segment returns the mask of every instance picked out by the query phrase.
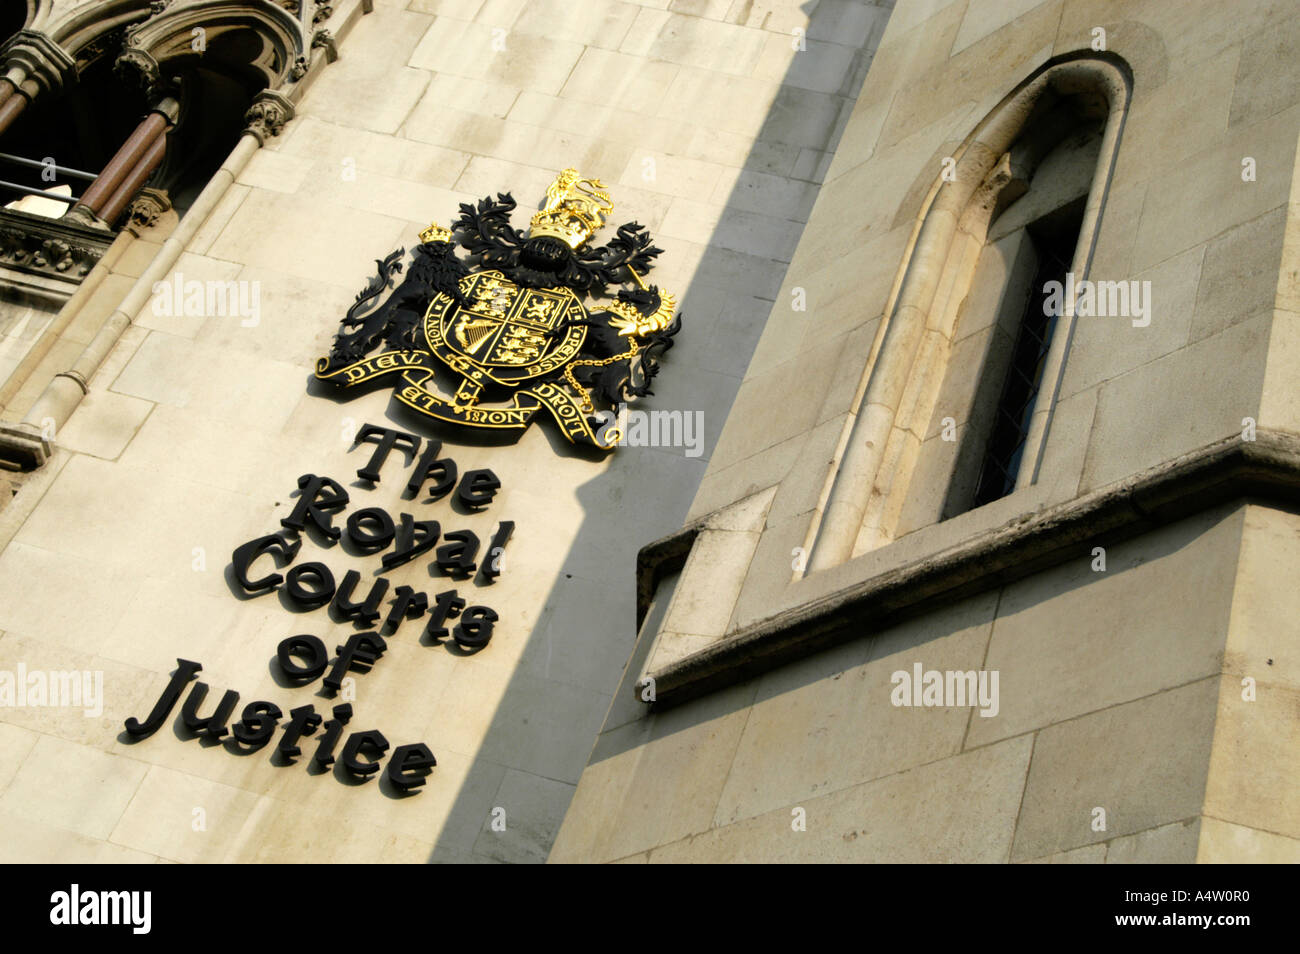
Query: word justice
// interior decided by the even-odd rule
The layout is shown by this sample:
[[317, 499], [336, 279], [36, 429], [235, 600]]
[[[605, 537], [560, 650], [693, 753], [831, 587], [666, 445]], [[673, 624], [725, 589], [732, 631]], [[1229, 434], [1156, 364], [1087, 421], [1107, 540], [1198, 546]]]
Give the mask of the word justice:
[[[226, 740], [227, 747], [238, 753], [252, 753], [269, 743], [283, 714], [277, 704], [256, 700], [243, 707], [240, 720], [227, 729], [227, 723], [239, 699], [239, 693], [227, 689], [211, 715], [201, 717], [198, 712], [210, 687], [201, 681], [194, 684], [182, 708], [182, 719], [189, 733], [218, 740], [229, 732], [232, 738]], [[186, 685], [202, 668], [201, 663], [178, 658], [176, 671], [144, 722], [130, 716], [125, 723], [126, 732], [135, 739], [147, 738], [159, 729], [172, 711]], [[425, 784], [425, 778], [437, 761], [424, 742], [398, 746], [389, 760], [385, 777], [398, 790], [409, 791]], [[389, 749], [389, 742], [379, 730], [350, 733], [339, 758], [340, 768], [354, 777], [365, 778], [380, 770], [379, 758]], [[275, 753], [281, 766], [292, 764], [301, 754], [300, 742], [321, 727], [323, 717], [309, 704], [292, 709]], [[312, 760], [323, 769], [333, 764], [341, 732], [353, 715], [350, 702], [332, 707], [332, 717], [324, 722], [324, 728]]]

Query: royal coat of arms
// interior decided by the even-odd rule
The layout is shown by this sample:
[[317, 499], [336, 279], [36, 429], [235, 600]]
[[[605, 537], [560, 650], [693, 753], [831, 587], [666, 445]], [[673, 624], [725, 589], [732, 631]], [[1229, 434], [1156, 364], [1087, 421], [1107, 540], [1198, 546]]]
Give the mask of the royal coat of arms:
[[473, 428], [522, 429], [545, 407], [570, 441], [609, 450], [621, 436], [603, 423], [605, 408], [647, 394], [660, 359], [680, 327], [673, 296], [643, 281], [660, 249], [651, 246], [651, 235], [635, 222], [620, 226], [611, 242], [598, 248], [587, 245], [614, 207], [603, 185], [571, 168], [563, 170], [548, 189], [544, 206], [532, 218], [526, 235], [509, 223], [517, 202], [507, 193], [460, 206], [461, 215], [448, 230], [435, 224], [423, 231], [404, 279], [381, 305], [377, 302], [403, 269], [404, 248], [377, 262], [378, 272], [344, 317], [329, 356], [318, 360], [316, 378], [347, 388], [398, 375], [395, 398], [425, 415]]

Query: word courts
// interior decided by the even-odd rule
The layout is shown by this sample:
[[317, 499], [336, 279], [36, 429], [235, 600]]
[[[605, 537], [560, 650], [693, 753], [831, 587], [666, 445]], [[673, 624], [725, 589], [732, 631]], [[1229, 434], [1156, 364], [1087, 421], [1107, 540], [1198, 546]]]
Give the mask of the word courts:
[[[369, 507], [349, 513], [342, 529], [332, 521], [351, 502], [347, 490], [330, 478], [307, 473], [298, 480], [299, 497], [292, 513], [281, 520], [282, 527], [304, 534], [310, 530], [338, 542], [345, 531], [353, 549], [367, 555], [388, 550], [380, 560], [385, 572], [431, 553], [430, 571], [460, 582], [476, 577], [482, 585], [492, 584], [501, 574], [503, 553], [516, 524], [511, 521], [499, 521], [480, 564], [481, 540], [472, 530], [442, 531], [439, 521], [401, 513], [397, 522], [383, 508]], [[328, 604], [336, 617], [370, 627], [379, 621], [380, 609], [390, 587], [388, 579], [377, 577], [363, 600], [355, 597], [361, 574], [349, 569], [340, 582], [326, 564], [314, 561], [291, 566], [283, 575], [278, 571], [294, 563], [303, 541], [281, 531], [250, 540], [233, 551], [231, 567], [236, 584], [249, 595], [261, 595], [282, 587], [292, 604], [307, 611]], [[429, 616], [424, 635], [436, 644], [450, 637], [464, 649], [480, 649], [489, 642], [497, 614], [486, 606], [467, 606], [455, 588], [432, 597], [404, 585], [395, 588], [392, 608], [382, 627], [393, 633], [404, 620]], [[439, 457], [441, 443], [431, 440], [411, 474], [404, 492], [413, 498], [428, 480], [427, 494], [435, 501], [455, 492], [455, 500], [470, 513], [484, 511], [502, 485], [492, 470], [471, 470], [461, 476], [454, 460]], [[363, 479], [378, 484], [382, 465], [396, 446], [403, 445], [415, 458], [421, 440], [414, 435], [366, 424], [358, 434], [357, 441], [377, 444], [370, 461], [356, 473]], [[252, 580], [254, 562], [266, 554], [276, 560], [276, 570]], [[449, 630], [448, 621], [457, 618], [461, 621]]]

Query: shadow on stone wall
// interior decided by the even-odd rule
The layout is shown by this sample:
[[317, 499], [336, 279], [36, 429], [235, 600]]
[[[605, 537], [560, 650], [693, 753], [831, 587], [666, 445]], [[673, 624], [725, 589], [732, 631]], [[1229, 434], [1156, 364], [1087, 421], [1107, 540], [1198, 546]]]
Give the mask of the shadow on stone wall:
[[[735, 218], [723, 217], [686, 288], [676, 288], [683, 325], [654, 385], [655, 394], [638, 408], [704, 412], [703, 454], [694, 458], [674, 447], [620, 447], [605, 468], [575, 490], [586, 515], [545, 599], [545, 605], [486, 732], [443, 833], [479, 832], [471, 850], [440, 840], [431, 862], [497, 861], [538, 863], [546, 858], [624, 672], [635, 678], [643, 659], [628, 659], [637, 645], [635, 580], [636, 554], [642, 546], [681, 527], [790, 263], [745, 252]], [[743, 168], [754, 173], [770, 170], [770, 149], [793, 124], [808, 121], [802, 104], [811, 97], [838, 100], [839, 108], [821, 132], [825, 161], [814, 163], [805, 175], [822, 177], [865, 76], [889, 11], [881, 11], [859, 50], [846, 63], [838, 94], [819, 94], [787, 84], [801, 63], [796, 55]], [[805, 3], [810, 39], [831, 30], [844, 5]], [[541, 430], [557, 456], [583, 455], [548, 425]], [[793, 249], [804, 228], [804, 221], [783, 220], [785, 248]], [[512, 480], [509, 452], [503, 450], [496, 469], [507, 488]], [[519, 520], [518, 534], [529, 532], [530, 515], [502, 511], [502, 518]], [[728, 213], [746, 205], [734, 201], [747, 185], [743, 175], [727, 201]], [[505, 808], [506, 831], [491, 830], [492, 813]], [[751, 307], [723, 316], [726, 301], [734, 297]], [[671, 250], [659, 258], [659, 274], [671, 269]], [[607, 227], [618, 223], [617, 186], [610, 187], [617, 207]], [[436, 753], [438, 744], [435, 725], [428, 741]], [[399, 423], [416, 423], [389, 409]], [[616, 579], [612, 590], [600, 577]]]

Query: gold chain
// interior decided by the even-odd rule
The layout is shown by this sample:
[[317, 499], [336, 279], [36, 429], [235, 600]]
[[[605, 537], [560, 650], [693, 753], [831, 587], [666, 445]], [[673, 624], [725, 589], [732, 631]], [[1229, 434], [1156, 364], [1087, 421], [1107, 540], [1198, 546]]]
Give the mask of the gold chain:
[[579, 383], [573, 373], [572, 369], [578, 366], [604, 367], [625, 359], [629, 359], [636, 356], [640, 352], [637, 344], [634, 340], [630, 342], [630, 350], [624, 353], [604, 359], [587, 359], [570, 362], [564, 369], [564, 375], [569, 384], [581, 395], [581, 408], [584, 414], [593, 414], [595, 410], [590, 397], [590, 391]]

